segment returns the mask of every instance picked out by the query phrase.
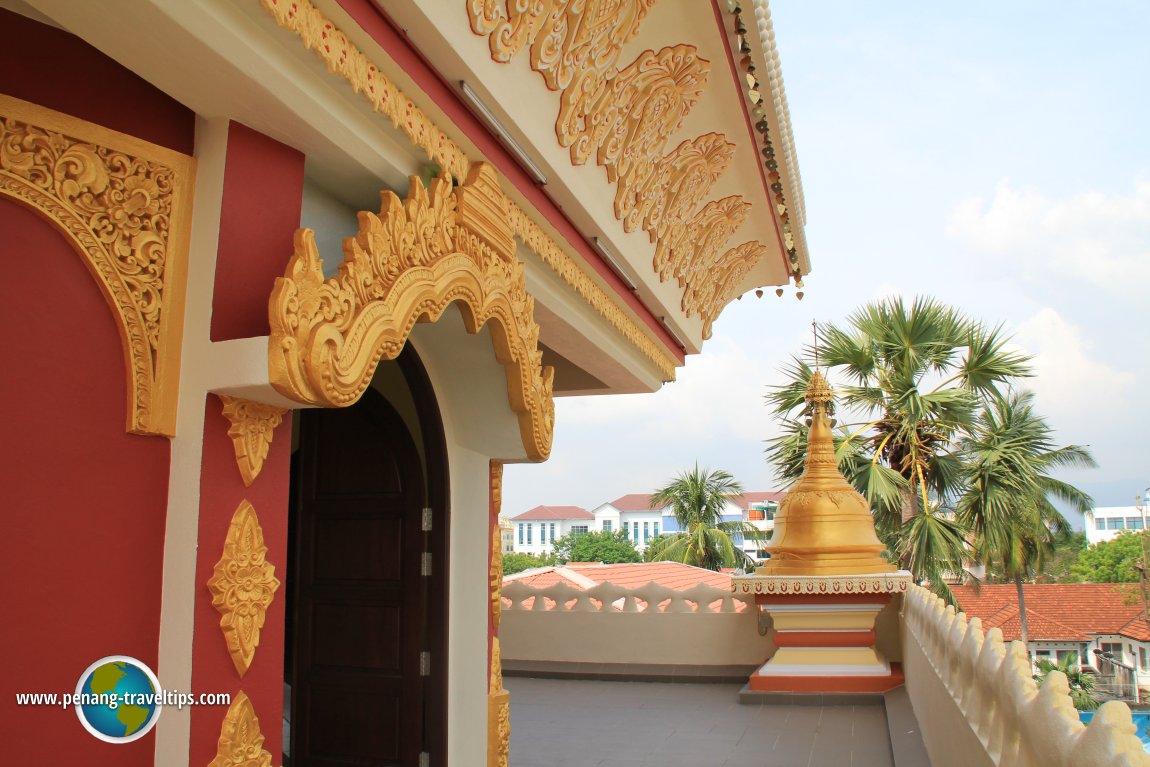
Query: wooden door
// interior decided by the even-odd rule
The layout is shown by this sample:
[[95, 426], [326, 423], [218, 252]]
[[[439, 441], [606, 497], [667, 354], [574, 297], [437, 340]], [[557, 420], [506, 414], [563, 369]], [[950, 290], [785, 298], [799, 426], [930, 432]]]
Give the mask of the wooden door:
[[420, 569], [426, 544], [422, 521], [426, 487], [416, 446], [401, 418], [382, 397], [370, 388], [356, 405], [345, 409], [302, 411], [293, 529], [291, 660], [291, 759], [291, 767], [415, 766], [426, 747], [425, 690], [420, 657], [427, 646], [428, 584]]

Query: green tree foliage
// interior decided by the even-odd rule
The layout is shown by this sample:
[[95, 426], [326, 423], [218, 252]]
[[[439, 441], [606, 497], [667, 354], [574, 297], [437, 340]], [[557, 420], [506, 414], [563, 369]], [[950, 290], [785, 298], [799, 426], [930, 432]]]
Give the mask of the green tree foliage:
[[[830, 324], [819, 326], [819, 361], [836, 385], [842, 421], [836, 429], [836, 452], [842, 472], [871, 505], [880, 537], [890, 552], [917, 579], [953, 602], [945, 580], [971, 561], [992, 562], [1025, 579], [1032, 578], [1050, 554], [1051, 538], [1066, 526], [1047, 498], [1061, 498], [1080, 508], [1091, 504], [1088, 496], [1050, 477], [1049, 471], [1059, 467], [1092, 465], [1089, 454], [1080, 446], [1055, 447], [1050, 427], [1034, 410], [1030, 395], [1014, 391], [1018, 379], [1031, 375], [1027, 356], [1011, 351], [1001, 327], [989, 327], [931, 298], [917, 298], [910, 304], [894, 298], [867, 304], [851, 315], [843, 328]], [[801, 475], [807, 427], [793, 415], [805, 405], [804, 394], [816, 360], [813, 346], [784, 369], [791, 381], [773, 389], [767, 397], [783, 427], [783, 435], [768, 442], [767, 453], [782, 481], [791, 482]]]
[[1141, 534], [1131, 531], [1121, 531], [1115, 538], [1088, 547], [1079, 554], [1077, 562], [1070, 570], [1070, 581], [1075, 582], [1104, 583], [1116, 583], [1137, 582], [1138, 574], [1135, 565], [1142, 556]]
[[758, 540], [762, 533], [743, 520], [725, 521], [721, 519], [727, 500], [742, 493], [744, 488], [726, 471], [701, 469], [696, 465], [692, 471], [686, 471], [654, 492], [651, 498], [652, 507], [670, 506], [677, 520], [680, 531], [660, 536], [650, 543], [647, 550], [648, 561], [675, 561], [717, 571], [723, 567], [751, 567], [755, 562], [735, 544], [739, 537]]
[[520, 572], [527, 569], [554, 564], [554, 557], [548, 556], [544, 557], [520, 552], [503, 553], [502, 559], [504, 576]]
[[660, 534], [651, 538], [643, 554], [643, 561], [647, 562], [656, 561], [653, 556], [666, 544], [664, 543], [667, 538], [667, 534]]
[[643, 558], [624, 532], [620, 530], [612, 532], [571, 533], [558, 539], [554, 545], [554, 557], [559, 563], [576, 562], [601, 562], [607, 564], [640, 562]]

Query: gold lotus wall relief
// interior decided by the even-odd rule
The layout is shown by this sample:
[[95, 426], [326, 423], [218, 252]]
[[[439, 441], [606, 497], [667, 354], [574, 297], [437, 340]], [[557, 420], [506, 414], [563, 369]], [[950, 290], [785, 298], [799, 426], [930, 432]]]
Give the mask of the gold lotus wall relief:
[[95, 279], [112, 310], [122, 343], [127, 375], [127, 430], [136, 434], [175, 435], [188, 240], [195, 166], [191, 157], [16, 98], [0, 95], [0, 195], [26, 205], [53, 224], [71, 243]]
[[250, 486], [260, 472], [268, 454], [275, 431], [288, 411], [283, 408], [226, 395], [217, 394], [223, 405], [222, 413], [229, 421], [228, 437], [232, 440], [238, 468], [245, 485]]
[[272, 767], [272, 754], [263, 747], [265, 738], [260, 729], [259, 721], [253, 706], [246, 693], [240, 691], [233, 701], [222, 721], [216, 756], [207, 767]]
[[270, 300], [269, 372], [272, 385], [283, 395], [302, 403], [327, 407], [347, 406], [357, 401], [369, 384], [379, 360], [396, 358], [416, 321], [436, 321], [451, 303], [459, 304], [467, 332], [474, 333], [489, 324], [496, 357], [505, 369], [511, 408], [516, 413], [528, 458], [545, 461], [550, 451], [554, 419], [552, 392], [553, 368], [542, 365], [533, 299], [526, 291], [523, 266], [516, 259], [507, 203], [491, 165], [474, 163], [464, 184], [454, 189], [448, 177], [433, 179], [429, 190], [414, 176], [406, 200], [385, 191], [380, 213], [360, 212], [358, 235], [344, 241], [345, 258], [337, 275], [325, 281], [311, 230], [297, 231], [294, 252], [283, 278], [277, 278]]
[[246, 500], [239, 505], [229, 525], [222, 556], [215, 566], [213, 575], [207, 582], [213, 605], [221, 615], [220, 625], [229, 653], [240, 676], [244, 676], [254, 659], [267, 611], [281, 582], [274, 577], [275, 568], [266, 558], [268, 549], [264, 541], [262, 528], [253, 506]]
[[[322, 60], [332, 74], [341, 78], [376, 111], [404, 133], [410, 141], [455, 178], [466, 178], [472, 166], [472, 160], [403, 93], [372, 62], [334, 23], [308, 0], [260, 0], [261, 5], [280, 27], [295, 34], [304, 46]], [[509, 198], [506, 202], [513, 232], [518, 238], [644, 356], [653, 362], [667, 381], [673, 379], [678, 360], [654, 338], [563, 249]], [[608, 15], [603, 22], [608, 23], [612, 17]]]

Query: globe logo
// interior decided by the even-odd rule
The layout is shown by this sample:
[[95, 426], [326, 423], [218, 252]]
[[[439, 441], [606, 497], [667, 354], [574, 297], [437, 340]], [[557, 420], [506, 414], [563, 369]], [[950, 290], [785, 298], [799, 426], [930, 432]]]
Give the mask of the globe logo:
[[128, 743], [139, 739], [149, 732], [158, 720], [162, 707], [162, 692], [157, 677], [147, 665], [130, 656], [108, 656], [94, 662], [80, 676], [74, 697], [77, 716], [87, 731], [95, 737], [108, 743]]

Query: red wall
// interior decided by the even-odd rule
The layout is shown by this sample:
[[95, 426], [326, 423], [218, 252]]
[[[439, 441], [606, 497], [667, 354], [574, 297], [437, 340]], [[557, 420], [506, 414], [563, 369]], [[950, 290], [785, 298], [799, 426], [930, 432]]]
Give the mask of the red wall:
[[229, 127], [210, 339], [217, 341], [260, 336], [269, 334], [267, 302], [276, 277], [282, 276], [293, 250], [293, 236], [300, 223], [305, 158], [301, 153], [239, 123], [232, 122]]
[[169, 440], [126, 433], [126, 377], [120, 338], [108, 305], [78, 254], [56, 229], [30, 209], [0, 196], [0, 349], [5, 350], [0, 375], [0, 478], [0, 592], [4, 606], [0, 626], [0, 657], [7, 659], [0, 699], [0, 761], [6, 764], [130, 767], [153, 764], [154, 732], [133, 743], [119, 746], [102, 742], [85, 732], [72, 709], [15, 706], [13, 692], [73, 693], [80, 674], [96, 659], [117, 654], [135, 656], [157, 670], [163, 543], [169, 469]]
[[153, 86], [72, 34], [0, 8], [0, 92], [42, 105], [187, 154], [193, 151], [195, 126], [194, 113]]
[[[291, 441], [291, 414], [287, 415], [275, 433], [264, 467], [251, 486], [245, 488], [236, 464], [233, 445], [227, 434], [229, 422], [222, 414], [220, 400], [211, 394], [206, 397], [197, 564], [192, 688], [194, 693], [229, 692], [233, 697], [242, 689], [251, 699], [266, 739], [264, 747], [273, 754], [273, 763], [280, 763], [282, 751], [282, 720], [285, 588], [287, 559], [287, 512]], [[246, 499], [253, 505], [263, 528], [268, 560], [275, 566], [275, 576], [282, 582], [270, 607], [254, 661], [242, 680], [235, 669], [219, 627], [220, 615], [213, 606], [207, 584], [222, 553], [229, 524], [239, 504]], [[224, 708], [207, 707], [192, 709], [191, 765], [205, 765], [215, 757]]]

